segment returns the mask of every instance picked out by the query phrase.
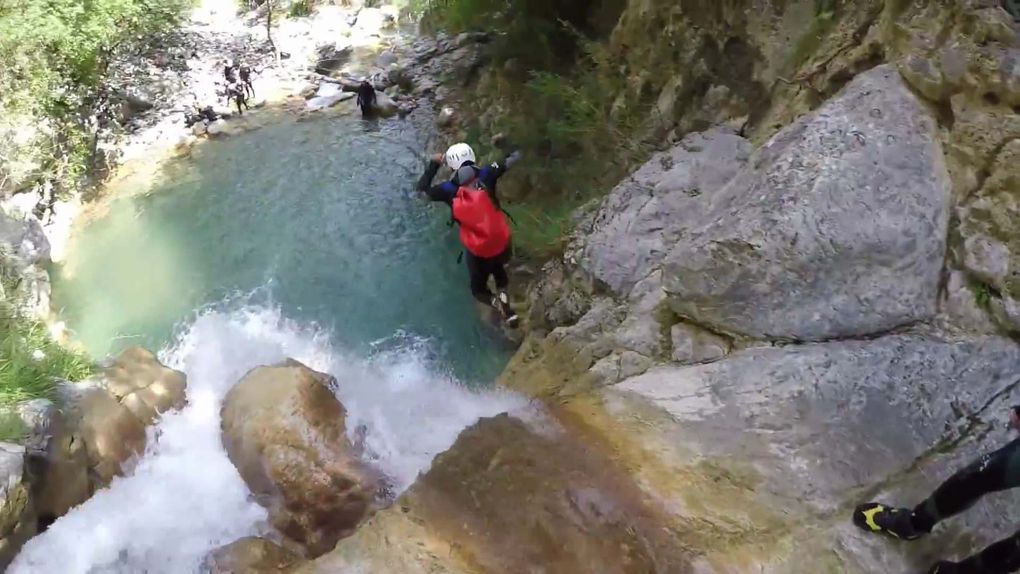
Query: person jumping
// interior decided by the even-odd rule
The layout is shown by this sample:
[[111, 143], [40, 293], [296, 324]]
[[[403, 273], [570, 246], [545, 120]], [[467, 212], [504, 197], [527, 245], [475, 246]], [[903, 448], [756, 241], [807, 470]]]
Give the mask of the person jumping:
[[[503, 160], [481, 168], [475, 164], [476, 157], [472, 148], [466, 143], [457, 143], [449, 148], [445, 154], [437, 154], [430, 159], [416, 189], [426, 194], [431, 201], [442, 201], [451, 207], [453, 220], [459, 225], [459, 237], [464, 246], [472, 296], [483, 304], [492, 306], [503, 318], [509, 327], [517, 327], [518, 317], [511, 307], [507, 293], [509, 278], [505, 268], [511, 253], [511, 232], [496, 193], [497, 180], [520, 158], [520, 152], [514, 151]], [[437, 185], [430, 184], [443, 163], [455, 171], [452, 179]], [[493, 295], [488, 286], [489, 276], [494, 277], [497, 293]]]
[[[967, 510], [986, 494], [1020, 487], [1020, 437], [997, 450], [983, 455], [947, 479], [925, 500], [912, 509], [891, 507], [879, 502], [869, 502], [858, 506], [853, 513], [853, 521], [856, 526], [868, 532], [877, 533], [901, 540], [915, 540], [929, 533], [941, 521]], [[994, 543], [977, 553], [959, 562], [939, 561], [928, 570], [929, 574], [1004, 574], [1020, 570], [1020, 530], [1009, 537]], [[1010, 427], [1020, 432], [1020, 407], [1013, 407], [1010, 413]]]

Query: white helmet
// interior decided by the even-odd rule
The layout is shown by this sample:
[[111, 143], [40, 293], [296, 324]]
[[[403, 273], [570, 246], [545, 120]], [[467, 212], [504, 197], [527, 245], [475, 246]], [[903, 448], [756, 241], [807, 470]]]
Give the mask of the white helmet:
[[445, 153], [444, 158], [446, 165], [455, 170], [459, 169], [467, 161], [476, 162], [476, 157], [474, 151], [467, 143], [457, 143], [450, 147]]

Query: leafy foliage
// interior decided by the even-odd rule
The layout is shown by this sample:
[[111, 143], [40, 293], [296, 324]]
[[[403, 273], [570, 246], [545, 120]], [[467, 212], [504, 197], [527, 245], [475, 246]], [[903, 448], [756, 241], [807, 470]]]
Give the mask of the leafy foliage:
[[83, 173], [90, 150], [85, 120], [98, 99], [98, 89], [115, 52], [141, 47], [150, 36], [177, 26], [193, 0], [0, 0], [0, 81], [0, 154], [12, 165], [0, 167], [0, 186], [15, 187], [56, 174], [63, 184], [72, 185]]

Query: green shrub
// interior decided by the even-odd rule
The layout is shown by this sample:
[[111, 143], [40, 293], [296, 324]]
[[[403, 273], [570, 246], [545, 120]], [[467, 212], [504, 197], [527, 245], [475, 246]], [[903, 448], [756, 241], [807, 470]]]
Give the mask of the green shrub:
[[0, 186], [17, 189], [46, 178], [55, 180], [64, 187], [73, 187], [85, 171], [91, 154], [91, 137], [84, 122], [98, 99], [98, 89], [112, 55], [119, 52], [141, 49], [152, 36], [176, 27], [193, 4], [190, 0], [0, 0], [0, 102], [0, 155], [13, 156], [16, 169], [0, 164]]

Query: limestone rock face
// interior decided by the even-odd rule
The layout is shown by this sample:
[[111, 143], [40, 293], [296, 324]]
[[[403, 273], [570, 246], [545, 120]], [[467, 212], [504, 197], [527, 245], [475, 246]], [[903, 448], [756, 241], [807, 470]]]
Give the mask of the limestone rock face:
[[257, 368], [247, 374], [227, 395], [222, 412], [223, 441], [230, 458], [259, 502], [268, 508], [271, 522], [278, 531], [303, 547], [310, 557], [330, 551], [339, 539], [352, 533], [368, 512], [378, 483], [376, 475], [358, 459], [345, 433], [346, 410], [332, 392], [336, 382], [330, 376], [315, 372], [294, 360], [283, 365]]
[[663, 283], [675, 312], [721, 331], [750, 337], [819, 340], [876, 333], [934, 316], [950, 208], [950, 185], [933, 118], [891, 67], [880, 66], [855, 78], [838, 96], [777, 134], [750, 158], [749, 165], [708, 200], [707, 210], [688, 220], [682, 238], [667, 256], [663, 269]]

